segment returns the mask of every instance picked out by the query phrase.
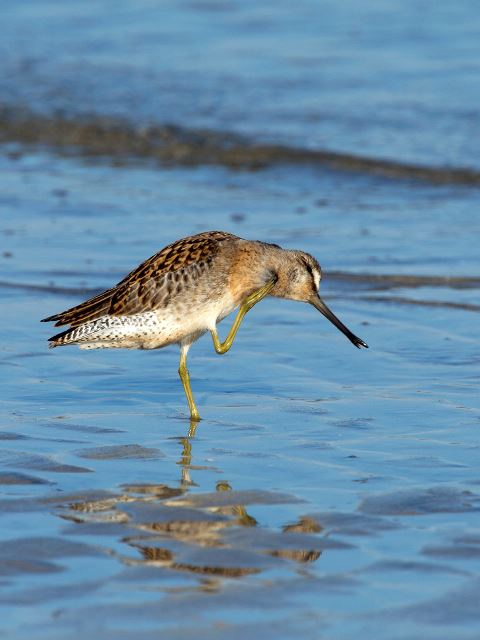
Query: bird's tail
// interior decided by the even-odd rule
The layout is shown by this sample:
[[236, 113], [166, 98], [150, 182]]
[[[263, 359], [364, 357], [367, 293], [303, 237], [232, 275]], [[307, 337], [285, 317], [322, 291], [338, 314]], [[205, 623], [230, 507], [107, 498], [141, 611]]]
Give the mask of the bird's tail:
[[49, 348], [55, 348], [55, 347], [78, 342], [79, 336], [78, 328], [70, 328], [66, 330], [53, 336], [48, 339], [49, 344]]

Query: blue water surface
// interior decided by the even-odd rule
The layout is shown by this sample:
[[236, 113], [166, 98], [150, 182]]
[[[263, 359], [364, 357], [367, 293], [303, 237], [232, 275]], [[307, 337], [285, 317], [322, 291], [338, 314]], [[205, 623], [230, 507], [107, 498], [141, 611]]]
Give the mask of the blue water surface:
[[[354, 283], [329, 283], [328, 271], [420, 274], [479, 273], [469, 228], [475, 228], [476, 192], [384, 181], [279, 169], [244, 174], [218, 169], [121, 168], [64, 159], [42, 152], [11, 156], [5, 148], [1, 166], [4, 251], [1, 267], [2, 292], [2, 461], [4, 474], [18, 474], [3, 487], [2, 532], [8, 570], [3, 592], [4, 628], [10, 637], [132, 636], [160, 632], [177, 637], [263, 634], [269, 637], [359, 637], [447, 637], [445, 630], [465, 639], [478, 629], [478, 425], [478, 312], [441, 305], [442, 300], [477, 303], [478, 289], [433, 288], [427, 298], [416, 288], [367, 293]], [[53, 330], [37, 321], [82, 299], [80, 291], [108, 287], [139, 261], [174, 238], [206, 228], [223, 228], [249, 238], [261, 238], [312, 251], [324, 265], [324, 293], [339, 316], [371, 346], [360, 353], [310, 306], [268, 299], [248, 315], [231, 351], [220, 359], [206, 336], [191, 349], [192, 387], [204, 419], [190, 439], [187, 409], [177, 375], [178, 353], [174, 346], [159, 352], [48, 350], [45, 341]], [[441, 226], [451, 213], [449, 261], [442, 262], [441, 247], [448, 247]], [[392, 225], [392, 207], [396, 219], [413, 218], [409, 230]], [[236, 506], [220, 506], [229, 486]], [[413, 303], [427, 299], [440, 302], [435, 308]], [[329, 204], [315, 206], [320, 190]], [[411, 211], [425, 212], [417, 225]]]
[[[212, 166], [166, 167], [131, 159], [66, 157], [54, 148], [13, 144], [0, 144], [0, 365], [1, 373], [0, 482], [0, 604], [3, 636], [17, 640], [172, 638], [343, 638], [472, 640], [480, 634], [478, 599], [480, 558], [479, 384], [479, 189], [288, 165], [249, 171]], [[124, 117], [129, 123], [173, 123], [248, 134], [254, 142], [265, 140], [435, 166], [478, 167], [478, 24], [474, 2], [278, 2], [65, 2], [2, 3], [0, 100], [17, 111]], [[212, 228], [311, 252], [323, 265], [322, 293], [337, 315], [371, 347], [359, 352], [311, 306], [268, 298], [248, 314], [228, 355], [218, 357], [207, 335], [194, 345], [188, 357], [193, 389], [203, 420], [194, 430], [177, 373], [178, 348], [149, 352], [47, 348], [47, 339], [56, 329], [39, 321], [115, 284], [140, 262], [174, 240]], [[227, 317], [218, 330], [225, 336], [232, 319]]]

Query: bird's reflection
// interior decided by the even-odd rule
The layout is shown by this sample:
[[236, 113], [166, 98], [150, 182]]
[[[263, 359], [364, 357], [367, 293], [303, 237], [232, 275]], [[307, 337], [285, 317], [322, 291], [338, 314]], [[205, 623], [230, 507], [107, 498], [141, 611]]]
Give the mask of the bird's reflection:
[[182, 452], [181, 457], [177, 464], [181, 465], [181, 474], [180, 485], [182, 489], [186, 490], [194, 484], [191, 478], [190, 471], [192, 459], [192, 443], [191, 441], [194, 437], [197, 429], [198, 421], [190, 420], [190, 423], [187, 436], [179, 439], [182, 446]]
[[304, 517], [277, 530], [261, 525], [247, 510], [247, 505], [241, 503], [241, 498], [247, 497], [258, 504], [265, 504], [265, 491], [234, 491], [227, 480], [217, 481], [214, 492], [206, 493], [190, 492], [191, 488], [199, 486], [192, 477], [192, 472], [206, 468], [194, 464], [194, 443], [198, 422], [191, 421], [185, 436], [178, 438], [182, 451], [177, 462], [181, 469], [178, 487], [172, 487], [159, 482], [154, 484], [132, 483], [123, 486], [122, 495], [106, 500], [70, 505], [70, 516], [63, 514], [73, 522], [114, 523], [126, 527], [121, 541], [140, 554], [140, 558], [121, 557], [128, 564], [146, 563], [175, 570], [219, 577], [238, 577], [262, 572], [269, 563], [264, 559], [269, 556], [272, 562], [312, 563], [320, 558], [323, 538], [317, 536], [323, 529], [314, 519]]
[[[180, 459], [177, 464], [181, 465], [181, 470], [180, 487], [186, 491], [192, 486], [199, 486], [191, 479], [192, 455], [192, 441], [195, 437], [198, 421], [191, 420], [190, 423], [187, 436], [179, 439], [182, 446], [182, 451]], [[244, 526], [253, 526], [257, 525], [257, 520], [247, 513], [245, 506], [240, 505], [225, 507], [219, 507], [217, 512], [229, 515], [234, 516], [237, 524]], [[216, 491], [231, 491], [233, 487], [226, 481], [220, 481], [216, 483]]]

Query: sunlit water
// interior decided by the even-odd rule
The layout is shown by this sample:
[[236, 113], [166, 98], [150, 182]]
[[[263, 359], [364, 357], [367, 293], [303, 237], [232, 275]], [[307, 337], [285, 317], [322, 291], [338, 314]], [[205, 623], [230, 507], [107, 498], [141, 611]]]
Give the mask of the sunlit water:
[[[349, 638], [471, 640], [479, 635], [480, 504], [479, 443], [479, 192], [474, 188], [440, 186], [298, 167], [237, 171], [213, 167], [175, 168], [62, 158], [50, 150], [0, 146], [0, 364], [2, 375], [0, 444], [1, 626], [6, 638], [62, 639], [95, 638]], [[142, 14], [121, 3], [81, 3], [77, 6], [43, 2], [2, 7], [13, 28], [4, 34], [5, 61], [0, 76], [11, 100], [44, 109], [60, 106], [196, 125], [203, 124], [289, 141], [430, 163], [478, 164], [471, 121], [455, 108], [476, 109], [476, 84], [463, 94], [445, 88], [452, 76], [465, 87], [476, 40], [467, 1], [447, 10], [426, 2], [419, 22], [414, 3], [402, 3], [393, 21], [377, 2], [344, 6], [300, 3], [295, 21], [283, 3], [276, 13], [245, 3], [238, 7], [221, 3], [141, 3]], [[55, 330], [38, 322], [119, 281], [130, 269], [174, 239], [206, 229], [220, 229], [312, 252], [324, 267], [323, 293], [339, 317], [371, 347], [360, 352], [308, 305], [267, 299], [249, 313], [229, 354], [217, 357], [207, 335], [193, 346], [189, 362], [194, 394], [204, 420], [193, 430], [177, 372], [179, 351], [174, 347], [155, 352], [48, 350], [46, 340]], [[412, 74], [405, 100], [428, 80], [430, 105], [446, 116], [422, 126], [421, 109], [404, 110], [399, 88], [378, 73], [387, 62]], [[322, 55], [333, 63], [318, 75], [308, 59]], [[452, 64], [435, 75], [440, 49]], [[353, 111], [363, 126], [344, 126]], [[362, 59], [337, 46], [348, 41]], [[399, 276], [378, 281], [351, 275]], [[331, 118], [310, 118], [316, 107]], [[394, 58], [375, 55], [386, 47]], [[224, 336], [231, 319], [219, 326]]]

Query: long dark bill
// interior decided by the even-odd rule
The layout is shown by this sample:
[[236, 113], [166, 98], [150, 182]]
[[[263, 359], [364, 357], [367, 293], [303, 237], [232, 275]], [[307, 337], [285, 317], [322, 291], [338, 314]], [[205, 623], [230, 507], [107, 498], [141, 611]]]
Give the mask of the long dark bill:
[[313, 296], [309, 302], [317, 309], [333, 324], [358, 348], [364, 347], [368, 349], [368, 345], [362, 340], [353, 334], [334, 314], [319, 296]]

